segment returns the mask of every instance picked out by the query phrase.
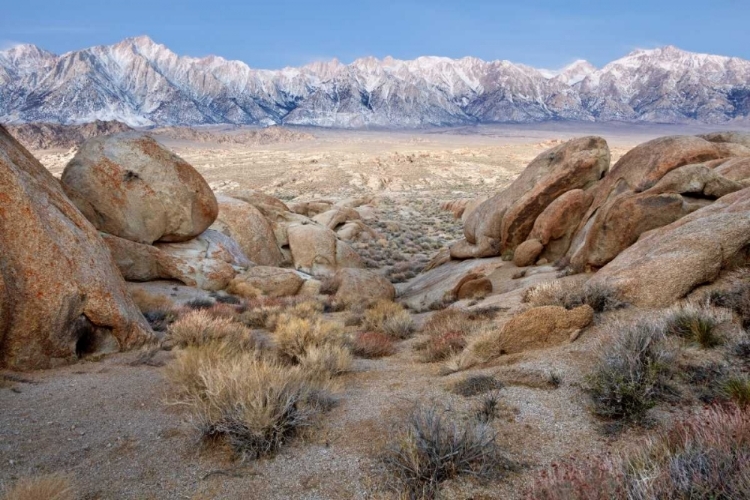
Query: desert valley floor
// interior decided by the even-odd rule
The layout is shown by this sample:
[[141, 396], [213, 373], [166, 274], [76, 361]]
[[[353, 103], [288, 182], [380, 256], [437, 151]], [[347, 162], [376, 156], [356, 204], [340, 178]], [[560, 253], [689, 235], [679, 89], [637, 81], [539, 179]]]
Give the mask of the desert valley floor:
[[[584, 386], [602, 340], [608, 337], [612, 324], [635, 322], [653, 313], [640, 306], [597, 312], [591, 326], [575, 333], [575, 340], [509, 354], [459, 370], [446, 370], [446, 360], [425, 363], [420, 344], [424, 339], [423, 328], [439, 311], [405, 302], [416, 333], [396, 342], [393, 355], [369, 359], [355, 356], [351, 369], [329, 381], [335, 404], [302, 433], [289, 440], [272, 456], [240, 461], [226, 444], [202, 441], [189, 414], [175, 399], [165, 371], [180, 349], [147, 347], [139, 350], [86, 358], [72, 365], [37, 371], [5, 371], [0, 379], [0, 492], [22, 478], [58, 473], [67, 475], [81, 499], [322, 499], [409, 498], [393, 491], [381, 458], [399, 424], [417, 404], [438, 404], [460, 422], [473, 417], [486, 394], [461, 395], [456, 385], [465, 379], [482, 375], [496, 382], [493, 428], [507, 465], [489, 479], [460, 475], [440, 483], [438, 498], [475, 499], [529, 499], [529, 487], [553, 465], [624, 453], [646, 437], [703, 408], [700, 397], [680, 378], [681, 400], [655, 405], [646, 424], [613, 429], [591, 413]], [[431, 290], [440, 286], [420, 282], [429, 263], [442, 250], [463, 237], [463, 222], [453, 213], [471, 199], [495, 194], [512, 183], [536, 156], [572, 138], [595, 134], [607, 140], [613, 165], [635, 146], [660, 136], [707, 133], [721, 128], [705, 126], [549, 124], [532, 126], [494, 126], [416, 131], [346, 131], [290, 128], [280, 136], [247, 144], [201, 140], [184, 131], [154, 131], [158, 140], [197, 169], [217, 195], [251, 189], [273, 196], [289, 205], [316, 200], [363, 199], [355, 208], [364, 223], [377, 232], [378, 240], [350, 243], [368, 268], [388, 278], [402, 297], [421, 287]], [[581, 275], [564, 276], [552, 263], [520, 268], [501, 256], [489, 258], [479, 271], [475, 259], [447, 263], [451, 276], [478, 271], [492, 283], [491, 292], [455, 302], [448, 306], [476, 312], [469, 320], [497, 330], [529, 306], [528, 289], [551, 280], [582, 287]], [[321, 317], [342, 324], [349, 336], [360, 333], [362, 310], [325, 308]], [[30, 150], [58, 178], [75, 151], [64, 149]], [[707, 359], [719, 363], [728, 358], [722, 347], [709, 353], [693, 345], [682, 348], [680, 360]], [[188, 287], [174, 284], [175, 302], [195, 297]], [[733, 330], [725, 335], [733, 341], [739, 333]]]

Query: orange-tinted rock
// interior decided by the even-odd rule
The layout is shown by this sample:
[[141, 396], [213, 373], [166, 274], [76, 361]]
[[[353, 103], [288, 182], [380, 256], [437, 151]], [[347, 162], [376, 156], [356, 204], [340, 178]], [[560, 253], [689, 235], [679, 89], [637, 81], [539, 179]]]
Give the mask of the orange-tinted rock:
[[213, 193], [201, 175], [189, 164], [163, 147], [148, 135], [129, 132], [121, 134], [93, 138], [86, 141], [64, 170], [61, 181], [66, 194], [96, 228], [104, 232], [133, 241], [150, 244], [156, 241], [184, 241], [199, 235], [213, 223], [218, 213], [218, 206]]
[[231, 238], [237, 242], [244, 253], [250, 260], [259, 265], [270, 266], [279, 266], [284, 260], [272, 224], [260, 210], [253, 205], [242, 200], [220, 195], [216, 197], [219, 205], [219, 212], [218, 217], [212, 228]]
[[337, 302], [344, 304], [366, 304], [373, 303], [379, 300], [393, 300], [395, 297], [395, 288], [389, 281], [380, 275], [368, 270], [360, 269], [345, 268], [337, 271], [333, 277], [334, 287], [336, 290], [334, 297]]
[[98, 232], [65, 195], [58, 181], [0, 126], [0, 366], [15, 369], [47, 368], [76, 360], [78, 355], [134, 348], [152, 339], [153, 333], [127, 292], [125, 284]]
[[536, 220], [529, 238], [539, 240], [544, 247], [541, 257], [549, 262], [554, 262], [563, 257], [568, 250], [574, 233], [593, 199], [590, 193], [580, 189], [576, 189], [567, 192], [552, 202]]
[[723, 268], [750, 264], [750, 187], [724, 197], [668, 225], [644, 234], [637, 242], [622, 252], [613, 260], [597, 272], [586, 285], [611, 287], [623, 300], [636, 305], [648, 307], [661, 307], [668, 306], [686, 295], [697, 286], [715, 280]]
[[518, 267], [526, 267], [534, 264], [544, 249], [544, 245], [537, 239], [529, 239], [518, 246], [514, 252], [513, 263]]
[[539, 155], [510, 186], [478, 206], [468, 217], [464, 225], [465, 240], [451, 246], [451, 256], [458, 259], [486, 257], [512, 251], [528, 237], [538, 216], [556, 199], [569, 190], [589, 188], [599, 180], [609, 167], [610, 154], [605, 140], [598, 137], [586, 137], [566, 142]]

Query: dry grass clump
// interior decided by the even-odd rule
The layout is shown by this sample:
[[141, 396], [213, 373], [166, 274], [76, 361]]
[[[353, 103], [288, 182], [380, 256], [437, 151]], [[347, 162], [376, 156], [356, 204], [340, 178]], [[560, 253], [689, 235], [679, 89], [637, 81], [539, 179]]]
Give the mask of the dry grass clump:
[[746, 376], [735, 376], [737, 377], [732, 377], [725, 381], [722, 386], [722, 391], [726, 397], [735, 403], [741, 408], [746, 409], [750, 404], [750, 379]]
[[76, 494], [69, 477], [61, 474], [52, 474], [50, 475], [19, 479], [15, 485], [4, 493], [1, 498], [4, 500], [76, 500]]
[[181, 351], [175, 361], [167, 366], [167, 374], [176, 389], [176, 403], [185, 407], [190, 411], [193, 423], [204, 438], [222, 438], [228, 442], [237, 455], [245, 459], [253, 459], [274, 453], [283, 443], [303, 429], [312, 425], [316, 416], [324, 410], [325, 388], [317, 377], [313, 376], [301, 366], [289, 366], [250, 352], [237, 353], [227, 349], [225, 344], [210, 344]]
[[539, 478], [525, 493], [525, 498], [536, 500], [588, 500], [604, 498], [625, 498], [643, 500], [735, 499], [750, 498], [750, 413], [737, 408], [714, 408], [671, 426], [645, 442], [642, 446], [626, 456], [585, 461], [570, 461], [555, 465]]
[[578, 281], [568, 281], [554, 280], [556, 281], [545, 282], [530, 288], [525, 292], [522, 300], [536, 307], [548, 305], [555, 305], [571, 309], [587, 304], [598, 313], [616, 310], [626, 307], [627, 303], [621, 300], [615, 290], [605, 285], [596, 285], [588, 286]]
[[243, 281], [239, 279], [235, 279], [231, 281], [226, 289], [227, 293], [241, 297], [245, 299], [255, 299], [262, 296], [262, 292], [248, 283]]
[[487, 392], [500, 390], [504, 387], [503, 383], [494, 377], [487, 375], [474, 375], [465, 378], [455, 383], [451, 390], [454, 393], [466, 397], [472, 397]]
[[403, 339], [408, 337], [414, 330], [414, 325], [413, 320], [409, 312], [404, 309], [401, 305], [387, 300], [380, 300], [367, 309], [364, 314], [363, 323], [364, 328], [371, 331], [379, 331], [398, 339]]
[[305, 372], [318, 379], [324, 380], [330, 377], [340, 375], [350, 371], [353, 361], [353, 357], [351, 352], [348, 347], [334, 344], [326, 344], [319, 346], [311, 346], [306, 349], [304, 353], [299, 359], [299, 365]]
[[412, 499], [435, 498], [441, 482], [462, 475], [478, 477], [488, 477], [510, 467], [509, 461], [504, 457], [496, 440], [497, 434], [487, 423], [474, 419], [459, 420], [452, 412], [432, 406], [418, 406], [398, 428], [383, 457], [385, 467], [389, 474], [389, 486], [400, 493], [402, 497]]
[[352, 352], [355, 356], [370, 359], [385, 357], [389, 356], [395, 353], [394, 339], [390, 336], [380, 332], [360, 332], [355, 337], [352, 344]]
[[261, 339], [243, 325], [229, 318], [215, 317], [205, 310], [198, 310], [189, 312], [173, 323], [169, 329], [169, 333], [174, 343], [181, 347], [199, 346], [215, 342], [221, 342], [238, 351], [260, 350], [264, 348]]
[[720, 324], [731, 320], [731, 317], [708, 308], [697, 307], [691, 304], [687, 304], [674, 309], [667, 313], [664, 319], [667, 332], [697, 344], [704, 348], [712, 348], [721, 345], [725, 340], [718, 330]]
[[453, 308], [435, 312], [425, 324], [422, 330], [420, 338], [414, 345], [414, 349], [419, 352], [421, 361], [426, 362], [432, 362], [441, 361], [457, 355], [463, 351], [468, 344], [468, 338], [485, 329], [490, 323], [489, 319], [496, 314], [495, 310], [475, 312]]
[[278, 354], [282, 359], [292, 363], [300, 363], [302, 358], [306, 356], [309, 350], [313, 348], [322, 348], [328, 346], [345, 346], [347, 339], [346, 334], [342, 325], [332, 321], [328, 321], [319, 316], [311, 319], [282, 314], [277, 321], [272, 337]]
[[586, 389], [592, 401], [592, 410], [596, 415], [607, 418], [633, 422], [642, 421], [648, 409], [652, 408], [660, 398], [668, 392], [667, 383], [671, 377], [674, 353], [665, 343], [664, 324], [659, 320], [644, 320], [634, 324], [615, 322], [610, 325], [608, 338], [600, 345], [596, 362], [592, 372], [587, 378]]

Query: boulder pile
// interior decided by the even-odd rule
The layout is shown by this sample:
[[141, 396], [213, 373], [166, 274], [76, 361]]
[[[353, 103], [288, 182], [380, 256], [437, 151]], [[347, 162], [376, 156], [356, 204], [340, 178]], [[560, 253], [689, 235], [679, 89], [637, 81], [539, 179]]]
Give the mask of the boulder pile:
[[592, 287], [604, 285], [612, 288], [631, 303], [652, 306], [667, 305], [684, 296], [699, 285], [715, 280], [723, 268], [750, 263], [750, 133], [724, 132], [700, 136], [674, 136], [658, 138], [635, 147], [610, 168], [608, 144], [600, 137], [584, 137], [561, 144], [539, 155], [509, 187], [478, 205], [464, 220], [465, 239], [449, 248], [453, 260], [500, 256], [520, 267], [557, 262], [575, 272], [597, 272], [589, 282]]

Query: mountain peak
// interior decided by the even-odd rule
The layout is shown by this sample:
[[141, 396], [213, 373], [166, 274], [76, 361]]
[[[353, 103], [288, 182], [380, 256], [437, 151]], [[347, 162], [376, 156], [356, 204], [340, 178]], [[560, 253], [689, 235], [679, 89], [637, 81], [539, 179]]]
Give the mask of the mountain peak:
[[577, 60], [556, 71], [539, 70], [507, 61], [484, 61], [470, 57], [460, 59], [426, 56], [411, 60], [365, 57], [346, 65], [337, 60], [313, 62], [303, 67], [252, 71], [243, 63], [212, 56], [202, 58], [180, 57], [143, 34], [111, 45], [70, 52], [59, 57], [31, 45], [22, 45], [0, 52], [0, 121], [88, 122], [97, 119], [116, 119], [130, 124], [191, 125], [210, 123], [262, 124], [277, 123], [342, 127], [413, 127], [501, 122], [534, 122], [546, 119], [600, 121], [701, 121], [716, 123], [750, 116], [750, 105], [731, 99], [733, 89], [744, 89], [750, 79], [750, 61], [683, 51], [673, 46], [635, 51], [599, 70], [585, 60]]

